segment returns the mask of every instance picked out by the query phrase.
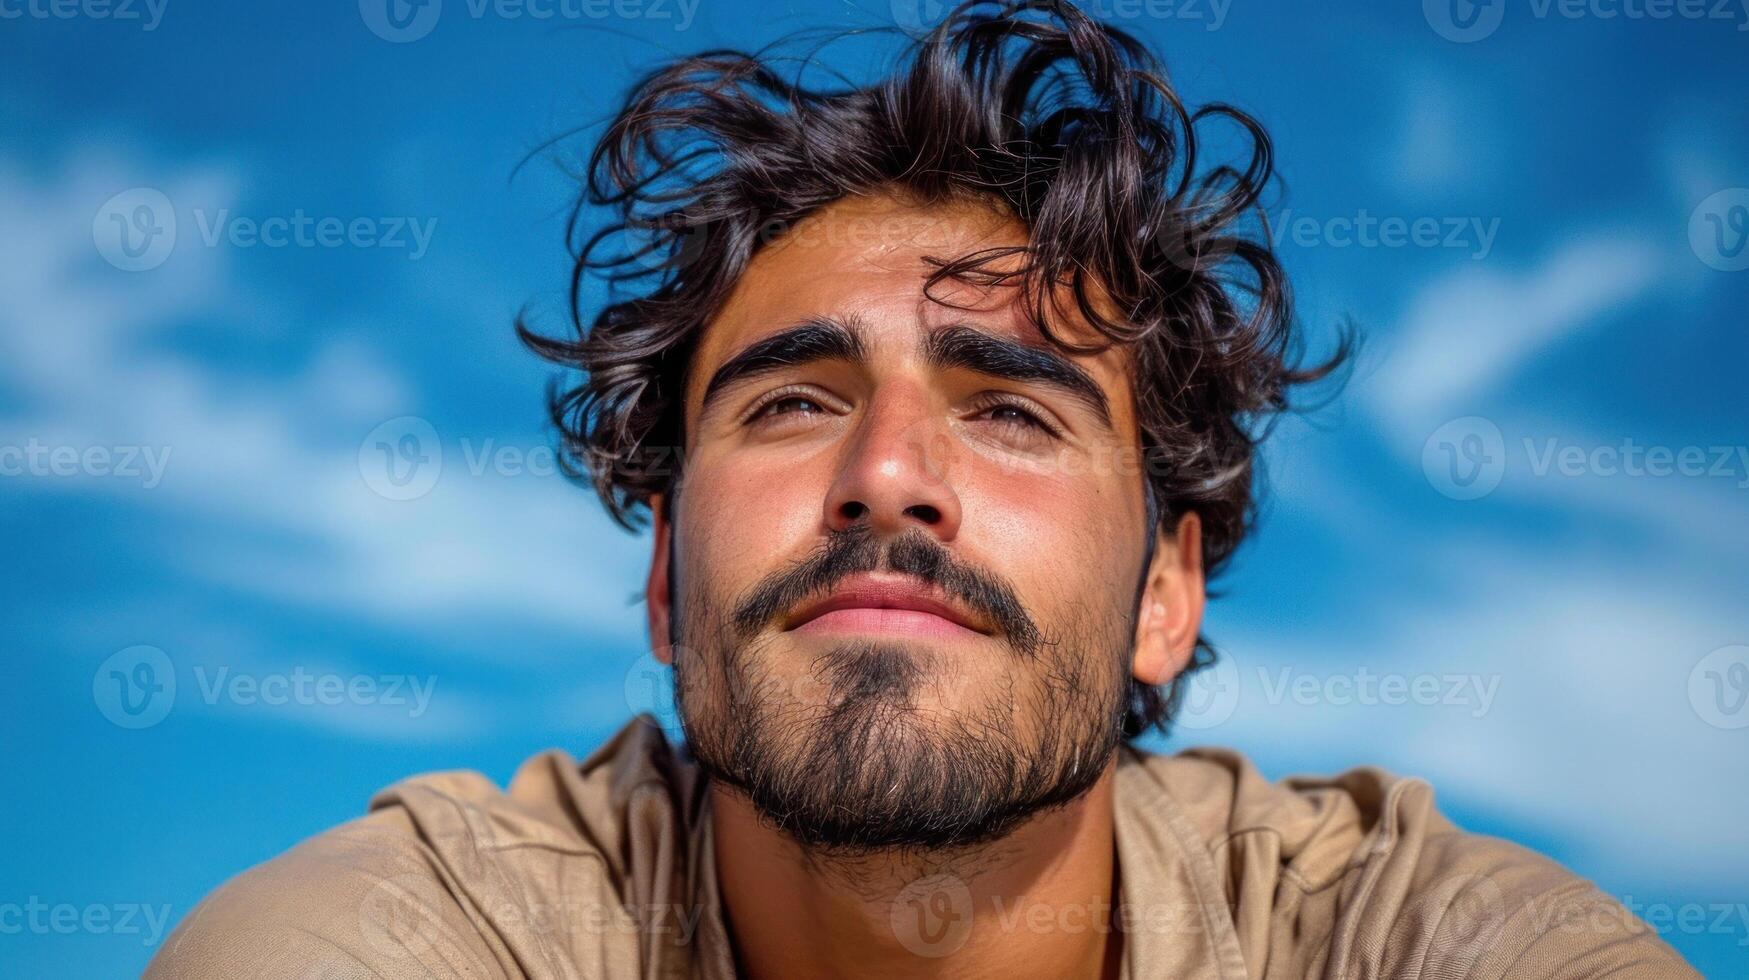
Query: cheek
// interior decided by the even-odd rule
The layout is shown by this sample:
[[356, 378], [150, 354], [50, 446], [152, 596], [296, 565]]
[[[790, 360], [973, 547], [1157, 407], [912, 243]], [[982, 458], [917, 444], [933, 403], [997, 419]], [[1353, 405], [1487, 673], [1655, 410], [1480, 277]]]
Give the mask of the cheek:
[[967, 526], [961, 531], [997, 567], [1005, 569], [1027, 605], [1042, 617], [1127, 610], [1140, 569], [1142, 532], [1129, 497], [1140, 492], [1129, 487], [1120, 474], [1076, 471], [1071, 467], [1040, 473], [984, 467], [966, 473], [959, 489]]
[[728, 595], [736, 594], [817, 542], [829, 470], [813, 461], [779, 458], [774, 454], [740, 453], [691, 461], [679, 496], [677, 565], [701, 571], [708, 587]]

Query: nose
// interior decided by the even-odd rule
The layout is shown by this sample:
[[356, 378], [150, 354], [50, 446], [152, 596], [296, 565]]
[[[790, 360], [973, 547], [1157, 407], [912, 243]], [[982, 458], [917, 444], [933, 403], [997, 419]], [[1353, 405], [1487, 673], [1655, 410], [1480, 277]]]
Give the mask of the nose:
[[951, 437], [923, 392], [884, 391], [877, 393], [846, 447], [826, 497], [824, 519], [827, 527], [837, 532], [865, 522], [874, 532], [891, 536], [916, 526], [945, 542], [957, 535], [961, 520], [961, 504], [948, 473], [952, 452]]

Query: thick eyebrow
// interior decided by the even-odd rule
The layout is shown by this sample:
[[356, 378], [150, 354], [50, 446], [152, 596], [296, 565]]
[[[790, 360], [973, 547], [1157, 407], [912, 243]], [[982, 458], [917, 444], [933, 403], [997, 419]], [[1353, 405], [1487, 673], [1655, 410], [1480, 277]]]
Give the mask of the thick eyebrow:
[[865, 349], [855, 325], [827, 317], [812, 317], [793, 327], [757, 341], [731, 358], [713, 373], [704, 393], [701, 412], [727, 387], [738, 382], [787, 367], [824, 360], [838, 360], [856, 363], [865, 359]]
[[962, 325], [954, 325], [931, 334], [926, 345], [926, 358], [937, 368], [962, 368], [995, 378], [1039, 383], [1055, 388], [1089, 407], [1107, 429], [1111, 427], [1108, 399], [1096, 381], [1076, 364], [1053, 351], [1029, 346]]

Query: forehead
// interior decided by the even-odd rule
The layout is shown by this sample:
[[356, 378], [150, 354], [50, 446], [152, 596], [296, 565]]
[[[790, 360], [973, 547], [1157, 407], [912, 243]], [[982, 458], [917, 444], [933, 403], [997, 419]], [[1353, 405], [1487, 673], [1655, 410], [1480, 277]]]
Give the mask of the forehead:
[[[985, 288], [945, 281], [932, 288], [935, 301], [924, 295], [925, 278], [942, 262], [985, 250], [1027, 245], [1027, 231], [1020, 222], [993, 207], [972, 201], [922, 205], [897, 195], [879, 194], [836, 201], [774, 237], [752, 260], [716, 317], [707, 325], [689, 371], [688, 416], [702, 397], [701, 379], [750, 344], [818, 315], [861, 321], [866, 331], [864, 339], [874, 358], [902, 357], [918, 348], [929, 331], [951, 324], [963, 324], [1033, 346], [1048, 347], [1050, 342], [1024, 312], [1016, 287]], [[1095, 354], [1065, 354], [1100, 382], [1115, 410], [1130, 403], [1127, 352], [1115, 346]], [[1101, 338], [1083, 319], [1077, 316], [1050, 324], [1058, 337], [1077, 343], [1093, 343]], [[1012, 267], [1015, 260], [998, 260], [992, 268]]]

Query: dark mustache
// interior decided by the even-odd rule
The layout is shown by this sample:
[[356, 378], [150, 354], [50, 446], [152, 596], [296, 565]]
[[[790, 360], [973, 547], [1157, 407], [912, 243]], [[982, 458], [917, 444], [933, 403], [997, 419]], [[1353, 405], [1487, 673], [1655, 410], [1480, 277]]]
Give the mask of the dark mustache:
[[890, 539], [878, 539], [865, 524], [834, 532], [819, 548], [797, 564], [767, 576], [737, 605], [731, 622], [743, 637], [751, 636], [778, 616], [812, 597], [828, 592], [847, 576], [884, 570], [909, 576], [936, 588], [991, 621], [1012, 644], [1027, 655], [1036, 652], [1042, 641], [1039, 629], [1020, 602], [1013, 588], [998, 576], [956, 558], [924, 532], [916, 528]]

